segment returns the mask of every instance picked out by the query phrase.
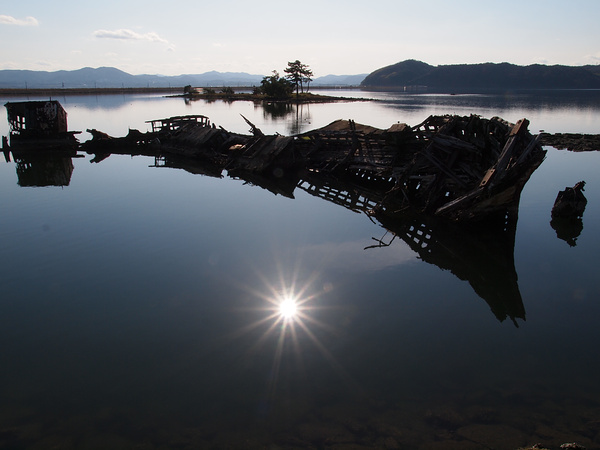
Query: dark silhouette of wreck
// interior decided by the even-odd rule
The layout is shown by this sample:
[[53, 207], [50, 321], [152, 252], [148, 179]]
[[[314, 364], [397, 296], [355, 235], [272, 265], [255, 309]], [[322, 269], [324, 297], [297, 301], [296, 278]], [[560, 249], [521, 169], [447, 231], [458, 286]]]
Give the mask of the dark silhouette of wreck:
[[376, 243], [364, 249], [369, 251], [388, 246], [397, 238], [403, 241], [424, 261], [449, 271], [462, 280], [469, 282], [475, 293], [485, 301], [499, 321], [509, 319], [517, 326], [517, 319], [526, 320], [525, 310], [518, 284], [518, 278], [514, 262], [514, 251], [518, 214], [518, 204], [513, 204], [502, 220], [490, 220], [474, 223], [458, 223], [441, 218], [411, 211], [393, 215], [386, 214], [374, 208], [381, 200], [383, 194], [364, 180], [360, 182], [343, 181], [333, 178], [309, 177], [299, 181], [298, 188], [312, 195], [359, 213], [363, 213], [382, 226], [393, 237], [386, 240], [373, 238]]
[[68, 186], [70, 181], [73, 170], [72, 157], [76, 157], [79, 143], [75, 135], [80, 132], [68, 131], [67, 118], [67, 113], [58, 101], [47, 101], [9, 102], [5, 104], [7, 111], [9, 126], [9, 136], [1, 138], [5, 161], [11, 161], [11, 155], [15, 162], [19, 185], [24, 187], [29, 186]]
[[382, 194], [376, 207], [383, 213], [392, 215], [409, 210], [455, 221], [475, 221], [506, 215], [506, 209], [518, 201], [523, 186], [546, 156], [539, 142], [539, 136], [534, 137], [527, 130], [528, 122], [525, 118], [513, 125], [496, 118], [484, 119], [478, 116], [432, 116], [419, 125], [412, 127], [400, 123], [384, 130], [357, 124], [352, 121], [337, 121], [326, 127], [295, 136], [265, 135], [246, 119], [251, 128], [252, 135], [235, 134], [216, 126], [203, 116], [181, 116], [151, 121], [153, 131], [144, 133], [132, 129], [126, 137], [114, 138], [92, 128], [93, 139], [83, 144], [82, 148], [96, 156], [112, 152], [117, 146], [132, 154], [176, 155], [208, 162], [238, 176], [250, 176], [273, 180], [292, 179], [303, 173], [333, 176], [342, 179], [364, 179]]
[[[9, 138], [11, 147], [18, 147], [24, 149], [53, 149], [71, 146], [77, 146], [78, 142], [75, 136], [79, 131], [68, 131], [67, 118], [67, 113], [58, 101], [49, 100], [47, 101], [9, 102], [5, 104], [7, 110], [10, 133]], [[5, 148], [9, 142], [5, 137], [2, 144]]]
[[[177, 116], [148, 122], [153, 130], [145, 133], [132, 129], [125, 137], [113, 137], [91, 128], [92, 138], [79, 147], [95, 157], [90, 162], [99, 162], [113, 154], [144, 155], [155, 157], [154, 166], [180, 168], [196, 174], [219, 177], [226, 171], [228, 175], [292, 198], [297, 188], [310, 194], [366, 215], [403, 241], [425, 261], [450, 271], [460, 279], [468, 281], [476, 293], [487, 302], [494, 314], [500, 321], [526, 319], [514, 263], [514, 246], [520, 194], [526, 182], [546, 156], [538, 140], [528, 132], [526, 119], [510, 124], [498, 118], [484, 119], [478, 116], [432, 116], [414, 127], [399, 123], [383, 130], [345, 120], [336, 121], [323, 128], [292, 136], [265, 135], [249, 121], [251, 135], [232, 133], [211, 123], [207, 116]], [[61, 126], [55, 137], [61, 141], [66, 131]], [[367, 248], [390, 245], [379, 238], [376, 245]], [[6, 105], [14, 114], [21, 109]]]

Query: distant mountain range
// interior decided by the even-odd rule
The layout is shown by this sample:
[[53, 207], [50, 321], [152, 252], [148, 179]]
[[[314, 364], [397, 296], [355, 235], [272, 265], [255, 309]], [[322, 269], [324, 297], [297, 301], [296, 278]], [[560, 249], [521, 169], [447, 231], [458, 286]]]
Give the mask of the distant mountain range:
[[[254, 75], [246, 73], [220, 72], [213, 71], [200, 74], [189, 74], [174, 76], [148, 75], [133, 75], [112, 67], [88, 68], [78, 70], [49, 72], [43, 71], [19, 70], [0, 70], [0, 88], [41, 88], [45, 89], [54, 88], [110, 88], [167, 87], [182, 87], [188, 85], [196, 87], [249, 86], [260, 85], [263, 75]], [[315, 78], [311, 84], [312, 86], [325, 85], [359, 85], [367, 74], [359, 75], [331, 75]]]
[[[431, 92], [476, 92], [490, 90], [532, 89], [600, 89], [600, 65], [574, 66], [551, 65], [538, 65], [520, 66], [508, 63], [494, 63], [447, 65], [433, 66], [417, 60], [407, 60], [376, 70], [370, 74], [348, 75], [329, 75], [315, 78], [310, 86], [360, 86], [367, 89], [385, 90], [410, 89], [422, 89]], [[44, 89], [69, 88], [123, 88], [158, 87], [180, 87], [191, 85], [195, 87], [254, 86], [260, 85], [263, 75], [256, 75], [240, 72], [222, 72], [212, 71], [200, 74], [187, 74], [175, 76], [147, 75], [133, 75], [112, 67], [100, 67], [75, 70], [50, 72], [23, 70], [0, 70], [0, 89], [40, 88]]]
[[537, 64], [526, 66], [520, 66], [508, 63], [494, 63], [433, 66], [423, 62], [414, 60], [408, 60], [376, 70], [368, 75], [361, 83], [361, 87], [380, 89], [416, 88], [420, 87], [425, 88], [429, 91], [457, 91], [461, 92], [468, 91], [520, 89], [600, 89], [600, 66], [568, 66], [554, 65], [550, 66]]

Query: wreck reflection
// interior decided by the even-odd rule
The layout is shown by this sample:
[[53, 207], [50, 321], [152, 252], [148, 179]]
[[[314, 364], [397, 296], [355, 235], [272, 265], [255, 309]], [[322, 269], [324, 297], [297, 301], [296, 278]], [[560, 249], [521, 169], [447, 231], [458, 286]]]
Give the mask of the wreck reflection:
[[154, 157], [154, 164], [149, 167], [162, 168], [171, 168], [184, 170], [192, 174], [218, 178], [222, 178], [222, 169], [207, 162], [200, 161], [182, 157], [175, 155], [163, 155]]
[[404, 241], [424, 261], [437, 266], [444, 270], [448, 270], [460, 279], [468, 282], [478, 296], [485, 300], [498, 320], [502, 322], [508, 318], [518, 327], [517, 319], [525, 320], [525, 311], [518, 284], [518, 278], [514, 263], [514, 251], [517, 217], [517, 210], [508, 212], [506, 225], [488, 224], [484, 226], [470, 226], [444, 222], [432, 217], [407, 215], [401, 218], [391, 218], [375, 214], [375, 218], [380, 222], [382, 226]]
[[[478, 296], [486, 302], [497, 319], [502, 322], [509, 318], [518, 328], [517, 319], [526, 320], [526, 314], [518, 284], [518, 277], [514, 262], [514, 252], [518, 213], [518, 203], [506, 211], [505, 217], [495, 220], [472, 224], [450, 222], [446, 220], [422, 214], [407, 212], [392, 216], [378, 212], [376, 207], [387, 191], [373, 181], [341, 179], [308, 173], [300, 174], [296, 177], [267, 177], [236, 171], [232, 177], [263, 188], [273, 193], [293, 198], [296, 188], [327, 201], [344, 207], [355, 212], [363, 213], [380, 224], [385, 229], [403, 241], [424, 261], [449, 271], [460, 279], [468, 282]], [[376, 245], [365, 248], [366, 251], [378, 251], [373, 247], [384, 247], [392, 244], [376, 238]], [[185, 159], [179, 161], [179, 168], [185, 168]], [[195, 167], [200, 163], [194, 161]]]
[[14, 150], [11, 152], [5, 152], [5, 160], [10, 163], [10, 153], [15, 164], [18, 181], [18, 185], [22, 187], [45, 187], [54, 186], [63, 187], [69, 185], [74, 168], [72, 161], [72, 157], [76, 156], [75, 152], [68, 151], [62, 152], [58, 151], [54, 152], [43, 151], [39, 152], [33, 151], [27, 151], [21, 152]]
[[[391, 216], [376, 209], [388, 190], [371, 180], [357, 179], [342, 179], [307, 173], [299, 173], [294, 176], [272, 177], [236, 170], [227, 173], [229, 178], [238, 179], [248, 184], [263, 188], [274, 194], [293, 198], [296, 189], [356, 212], [365, 214], [394, 236], [387, 240], [374, 237], [376, 244], [366, 247], [364, 251], [378, 251], [393, 244], [396, 238], [402, 240], [424, 261], [449, 271], [461, 280], [468, 281], [476, 294], [486, 302], [497, 319], [502, 322], [509, 319], [518, 327], [517, 319], [525, 320], [525, 310], [518, 284], [518, 279], [514, 262], [514, 250], [518, 211], [518, 204], [506, 212], [505, 218], [480, 224], [455, 223], [427, 215], [408, 212]], [[73, 170], [72, 155], [40, 152], [23, 154], [13, 152], [20, 186], [68, 186]], [[224, 169], [201, 159], [171, 155], [154, 155], [154, 163], [149, 167], [181, 169], [193, 174], [222, 178]], [[568, 223], [559, 236], [570, 242], [574, 242], [582, 227]], [[110, 152], [117, 154], [135, 154], [130, 147], [115, 147]], [[96, 154], [90, 162], [99, 162], [109, 157], [111, 153]], [[281, 313], [276, 304], [276, 316]], [[304, 329], [301, 322], [296, 324]]]
[[370, 251], [376, 248], [389, 247], [396, 237], [400, 238], [424, 261], [449, 271], [460, 279], [468, 282], [478, 296], [485, 300], [498, 320], [502, 322], [508, 318], [518, 327], [517, 319], [525, 320], [525, 310], [518, 284], [518, 279], [514, 262], [514, 251], [518, 212], [518, 204], [507, 210], [502, 220], [492, 220], [476, 224], [455, 223], [435, 217], [408, 211], [390, 216], [378, 210], [377, 206], [385, 194], [384, 190], [378, 189], [368, 180], [355, 181], [321, 177], [305, 179], [299, 184], [299, 188], [310, 194], [357, 212], [365, 213], [393, 235], [392, 240], [375, 239], [377, 244], [364, 248]]

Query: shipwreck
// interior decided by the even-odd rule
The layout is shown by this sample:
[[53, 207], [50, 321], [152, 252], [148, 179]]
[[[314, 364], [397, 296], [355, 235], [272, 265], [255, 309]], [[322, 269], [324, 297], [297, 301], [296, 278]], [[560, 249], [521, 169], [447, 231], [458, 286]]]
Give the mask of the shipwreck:
[[200, 160], [227, 171], [230, 175], [251, 178], [272, 186], [281, 193], [290, 195], [299, 180], [309, 174], [314, 178], [327, 176], [359, 184], [375, 191], [377, 200], [371, 209], [387, 216], [411, 211], [454, 221], [475, 221], [506, 216], [507, 210], [517, 208], [522, 188], [546, 156], [538, 137], [529, 134], [527, 118], [512, 125], [499, 118], [486, 119], [476, 115], [466, 116], [445, 115], [430, 117], [416, 126], [398, 123], [385, 130], [359, 124], [349, 120], [336, 121], [325, 127], [293, 136], [265, 135], [247, 119], [252, 134], [247, 135], [230, 132], [213, 124], [204, 116], [182, 116], [150, 121], [153, 130], [145, 133], [132, 129], [126, 137], [114, 138], [96, 130], [88, 130], [94, 137], [82, 145], [83, 149], [100, 160], [111, 153], [170, 155]]
[[486, 119], [476, 116], [432, 116], [414, 127], [399, 123], [385, 130], [359, 124], [349, 120], [338, 120], [323, 128], [292, 136], [266, 135], [248, 120], [251, 135], [232, 133], [211, 123], [206, 116], [185, 116], [149, 121], [153, 130], [144, 134], [132, 129], [126, 137], [114, 138], [90, 129], [93, 139], [82, 146], [98, 162], [112, 153], [155, 155], [155, 166], [175, 167], [219, 178], [223, 172], [278, 194], [293, 198], [296, 189], [359, 213], [364, 213], [386, 230], [386, 234], [367, 249], [387, 247], [396, 239], [402, 240], [424, 261], [450, 271], [460, 279], [468, 282], [478, 296], [485, 300], [498, 321], [509, 320], [517, 326], [526, 316], [514, 262], [514, 249], [519, 200], [523, 187], [546, 156], [538, 138], [528, 132], [526, 118], [512, 125], [498, 118]]
[[[154, 167], [173, 167], [210, 177], [223, 177], [223, 173], [291, 198], [299, 190], [367, 216], [385, 230], [385, 235], [366, 249], [387, 247], [396, 239], [404, 241], [424, 261], [450, 271], [460, 279], [468, 281], [478, 296], [485, 300], [499, 321], [526, 319], [514, 264], [514, 246], [520, 194], [527, 181], [546, 156], [538, 137], [528, 133], [526, 118], [512, 125], [499, 118], [485, 119], [478, 116], [432, 116], [416, 126], [398, 123], [385, 130], [347, 120], [338, 120], [322, 128], [291, 136], [266, 135], [246, 118], [250, 134], [233, 133], [212, 123], [208, 117], [201, 115], [188, 115], [148, 121], [150, 131], [131, 130], [125, 137], [113, 137], [95, 129], [88, 129], [93, 138], [75, 147], [93, 156], [90, 162], [97, 163], [113, 154], [144, 155], [154, 157]], [[5, 146], [15, 157], [20, 186], [68, 185], [73, 168], [70, 152], [65, 157], [55, 148], [73, 149], [71, 141], [64, 148], [64, 137], [74, 135], [66, 132], [66, 121], [57, 132], [42, 133], [48, 144], [43, 146], [36, 131], [27, 140], [27, 133], [11, 134], [11, 147]], [[20, 109], [10, 106], [13, 113]]]
[[[385, 130], [355, 123], [351, 120], [338, 120], [325, 127], [293, 136], [266, 135], [246, 118], [251, 134], [233, 133], [212, 123], [208, 117], [200, 115], [179, 116], [149, 121], [151, 131], [130, 130], [126, 137], [113, 137], [95, 129], [88, 129], [93, 138], [79, 145], [74, 132], [67, 130], [66, 113], [57, 101], [7, 103], [11, 150], [80, 149], [96, 156], [92, 161], [98, 162], [112, 153], [141, 154], [153, 156], [190, 158], [211, 166], [212, 171], [226, 170], [230, 175], [249, 179], [258, 184], [266, 184], [273, 192], [291, 195], [301, 178], [329, 177], [354, 183], [373, 191], [376, 202], [370, 206], [372, 211], [380, 215], [396, 215], [409, 211], [459, 222], [467, 222], [507, 216], [507, 211], [517, 207], [522, 189], [531, 175], [546, 157], [539, 137], [529, 134], [527, 118], [511, 124], [499, 118], [486, 119], [476, 115], [466, 116], [449, 115], [433, 116], [414, 126], [398, 122]], [[8, 140], [3, 137], [3, 148], [8, 149]]]

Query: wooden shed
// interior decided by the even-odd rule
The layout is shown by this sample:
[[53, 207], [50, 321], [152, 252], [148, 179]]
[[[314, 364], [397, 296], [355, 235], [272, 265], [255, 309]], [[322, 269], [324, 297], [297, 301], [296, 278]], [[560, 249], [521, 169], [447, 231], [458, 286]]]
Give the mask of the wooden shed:
[[74, 135], [80, 132], [69, 132], [67, 124], [67, 114], [65, 110], [58, 101], [53, 100], [43, 101], [11, 102], [4, 104], [7, 110], [10, 133], [11, 146], [17, 144], [20, 146], [26, 145], [49, 146], [55, 146], [62, 143], [77, 143]]
[[24, 137], [28, 135], [34, 136], [55, 134], [67, 132], [67, 113], [58, 101], [43, 101], [11, 102], [4, 104], [7, 109], [9, 125], [11, 133], [17, 133]]

